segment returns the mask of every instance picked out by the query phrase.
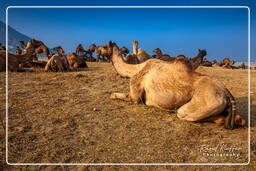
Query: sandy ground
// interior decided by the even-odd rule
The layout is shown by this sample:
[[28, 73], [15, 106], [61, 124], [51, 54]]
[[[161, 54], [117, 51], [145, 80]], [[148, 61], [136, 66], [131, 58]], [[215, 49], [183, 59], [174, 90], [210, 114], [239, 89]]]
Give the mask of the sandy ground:
[[[8, 147], [8, 162], [13, 163], [111, 163], [182, 163], [187, 162], [192, 163], [215, 162], [244, 163], [248, 161], [248, 128], [240, 128], [233, 130], [227, 130], [213, 123], [197, 123], [182, 121], [178, 119], [175, 113], [167, 112], [154, 107], [109, 99], [110, 94], [114, 92], [129, 92], [129, 80], [118, 76], [111, 65], [107, 63], [89, 63], [89, 68], [77, 72], [55, 73], [46, 73], [41, 70], [19, 73], [13, 72], [9, 74], [9, 88]], [[172, 169], [173, 166], [47, 166], [9, 166], [5, 164], [5, 131], [3, 126], [5, 111], [5, 72], [0, 73], [1, 79], [0, 97], [2, 102], [0, 107], [1, 113], [0, 134], [1, 138], [0, 151], [1, 169], [9, 170], [22, 168], [33, 169], [37, 168], [51, 170], [75, 170], [79, 169], [84, 170], [153, 170]], [[246, 119], [248, 115], [248, 70], [231, 70], [218, 67], [200, 67], [198, 71], [212, 76], [224, 82], [237, 99], [238, 113]], [[256, 72], [252, 70], [251, 101], [251, 163], [247, 166], [240, 166], [236, 168], [242, 170], [255, 167], [256, 151], [255, 125], [256, 117]], [[236, 147], [234, 153], [239, 156], [212, 157], [204, 156], [202, 151], [203, 147], [215, 147], [219, 145], [219, 148], [215, 153], [230, 153], [219, 149], [220, 147]], [[186, 169], [190, 166], [175, 166], [173, 167]], [[210, 170], [222, 167], [220, 166], [210, 166]], [[209, 166], [200, 166], [199, 170], [204, 168]], [[211, 152], [212, 148], [207, 151]]]

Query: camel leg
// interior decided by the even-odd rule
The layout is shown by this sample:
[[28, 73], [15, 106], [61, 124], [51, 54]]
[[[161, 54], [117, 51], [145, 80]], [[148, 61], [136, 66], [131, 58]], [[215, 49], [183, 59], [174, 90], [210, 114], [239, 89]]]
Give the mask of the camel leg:
[[177, 115], [180, 119], [190, 121], [199, 121], [206, 118], [211, 116], [215, 116], [223, 112], [227, 106], [227, 99], [225, 93], [219, 87], [211, 86], [213, 87], [208, 87], [204, 84], [208, 84], [209, 80], [205, 79], [203, 79], [198, 82], [196, 86], [198, 86], [193, 95], [192, 99], [187, 103], [180, 107], [177, 112], [179, 113]]
[[130, 101], [129, 94], [123, 93], [112, 93], [110, 97], [112, 99], [118, 99], [126, 101]]
[[142, 82], [143, 78], [144, 77], [140, 76], [140, 72], [133, 77], [131, 78], [130, 85], [130, 92], [129, 94], [121, 93], [112, 93], [110, 97], [112, 99], [118, 99], [126, 101], [131, 101], [135, 103], [143, 102], [144, 98], [144, 90]]
[[213, 122], [219, 125], [224, 125], [226, 119], [227, 118], [222, 115], [217, 115], [215, 116], [211, 116], [202, 120], [203, 121], [209, 122]]

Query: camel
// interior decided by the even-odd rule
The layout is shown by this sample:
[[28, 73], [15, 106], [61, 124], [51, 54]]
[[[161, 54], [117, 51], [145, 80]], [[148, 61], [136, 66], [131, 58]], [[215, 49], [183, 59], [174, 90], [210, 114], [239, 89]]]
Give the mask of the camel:
[[85, 52], [86, 60], [86, 61], [91, 62], [96, 62], [96, 60], [92, 55], [95, 51], [97, 46], [95, 44], [91, 44]]
[[20, 44], [23, 49], [27, 48], [26, 47], [25, 43], [23, 42], [25, 41], [19, 41]]
[[24, 54], [28, 45], [29, 47], [29, 43], [32, 43], [33, 44], [35, 48], [34, 53], [35, 53], [34, 58], [36, 61], [37, 59], [36, 54], [40, 54], [42, 53], [49, 59], [51, 58], [52, 54], [50, 54], [48, 47], [41, 41], [35, 39], [31, 39], [26, 46], [25, 43], [22, 41], [20, 41], [20, 44], [23, 49], [25, 50], [23, 52]]
[[82, 45], [80, 43], [76, 48], [76, 54], [79, 56], [83, 56], [85, 52], [85, 51]]
[[213, 63], [204, 59], [201, 64], [202, 66], [211, 67], [212, 67]]
[[[233, 129], [237, 126], [244, 126], [247, 122], [242, 119], [240, 115], [236, 114], [236, 103], [234, 98], [228, 89], [220, 82], [206, 75], [195, 72], [191, 64], [188, 60], [177, 60], [172, 63], [156, 59], [150, 59], [143, 63], [135, 65], [128, 64], [123, 61], [117, 46], [113, 47], [112, 63], [117, 73], [124, 77], [130, 78], [130, 94], [122, 93], [112, 93], [110, 97], [112, 99], [118, 99], [126, 101], [131, 101], [135, 103], [143, 102], [144, 104], [157, 107], [168, 111], [177, 109], [177, 115], [181, 120], [194, 121], [201, 121], [207, 119], [219, 124], [224, 124], [225, 128], [229, 129]], [[228, 109], [231, 109], [226, 116], [225, 113]]]
[[139, 62], [140, 63], [142, 63], [146, 61], [147, 60], [152, 58], [152, 56], [150, 56], [147, 52], [140, 48], [139, 50], [138, 47], [138, 43], [139, 45], [138, 41], [133, 40], [135, 41], [132, 42], [133, 46], [133, 54], [136, 55]]
[[57, 71], [61, 72], [68, 71], [72, 70], [70, 68], [66, 57], [62, 55], [58, 54], [54, 54], [48, 61], [46, 65], [45, 66], [45, 71], [52, 71], [59, 72]]
[[235, 64], [235, 61], [232, 61], [228, 58], [224, 58], [219, 62], [217, 62], [216, 58], [214, 61], [213, 59], [213, 64], [218, 65], [216, 66], [220, 66], [224, 68], [231, 69], [237, 69], [237, 67], [234, 67], [233, 64]]
[[[126, 63], [131, 64], [137, 64], [142, 63], [149, 59], [154, 58], [147, 53], [147, 52], [142, 49], [138, 49], [138, 41], [134, 41], [136, 40], [132, 41], [133, 49], [133, 53], [131, 54], [127, 54], [123, 56], [123, 59]], [[123, 49], [122, 48], [121, 49], [120, 48], [121, 54]]]
[[246, 69], [245, 63], [244, 62], [240, 64], [239, 67], [239, 68], [244, 69]]
[[215, 59], [213, 61], [213, 65], [216, 66], [221, 66], [221, 63], [219, 62]]
[[192, 58], [189, 59], [189, 60], [192, 65], [192, 69], [195, 70], [199, 67], [203, 60], [204, 56], [208, 55], [207, 54], [206, 50], [203, 50], [199, 49], [198, 51], [198, 55], [196, 57]]
[[172, 62], [177, 58], [173, 57], [169, 56], [171, 55], [166, 54], [162, 54], [162, 52], [160, 48], [157, 48], [153, 50], [154, 54], [155, 52], [156, 54], [155, 58], [157, 58], [165, 61]]
[[[33, 60], [34, 56], [34, 52], [35, 48], [31, 43], [30, 45], [26, 47], [26, 52], [18, 55], [13, 55], [15, 54], [8, 53], [8, 70], [11, 71], [24, 71], [22, 67], [22, 64], [27, 63], [29, 61]], [[0, 71], [5, 71], [6, 69], [6, 50], [0, 50]]]
[[110, 58], [112, 55], [112, 49], [113, 45], [114, 45], [116, 44], [112, 41], [109, 41], [107, 45], [101, 45], [96, 47], [95, 51], [97, 58], [98, 56], [98, 61], [101, 60], [108, 62], [110, 62]]
[[[179, 55], [176, 57], [171, 57], [170, 55], [166, 54], [162, 54], [162, 52], [160, 48], [157, 48], [152, 51], [155, 53], [156, 53], [155, 58], [165, 61], [169, 62], [173, 62], [178, 60], [182, 61], [183, 60], [188, 60], [185, 58], [187, 57], [183, 55]], [[193, 64], [191, 65], [195, 68], [194, 69], [198, 68], [198, 66], [202, 63], [203, 59], [203, 57], [207, 55], [206, 51], [204, 50], [200, 50], [199, 48], [199, 52], [197, 56], [193, 58], [190, 58], [189, 61]]]
[[[54, 47], [54, 51], [55, 50], [58, 52], [59, 56], [62, 56], [66, 58], [68, 62], [68, 63], [71, 68], [76, 70], [78, 68], [83, 67], [87, 68], [88, 67], [85, 60], [82, 56], [78, 56], [76, 53], [66, 54], [65, 53], [65, 52], [61, 46], [56, 46], [58, 47]], [[56, 56], [55, 57], [56, 59]]]
[[16, 55], [21, 55], [22, 53], [22, 51], [19, 47], [18, 45], [16, 48]]

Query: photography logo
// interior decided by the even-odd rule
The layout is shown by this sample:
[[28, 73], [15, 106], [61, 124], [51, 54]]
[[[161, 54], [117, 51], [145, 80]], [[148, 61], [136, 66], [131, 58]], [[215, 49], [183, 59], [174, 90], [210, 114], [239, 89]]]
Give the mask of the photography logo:
[[239, 157], [241, 154], [241, 147], [236, 146], [228, 144], [209, 145], [208, 145], [204, 144], [199, 146], [199, 151], [203, 156], [208, 157]]

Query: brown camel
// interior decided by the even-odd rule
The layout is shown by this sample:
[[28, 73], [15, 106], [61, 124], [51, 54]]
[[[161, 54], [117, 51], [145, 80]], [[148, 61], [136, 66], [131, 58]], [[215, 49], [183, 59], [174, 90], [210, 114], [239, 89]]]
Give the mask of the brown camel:
[[36, 54], [40, 54], [43, 53], [48, 59], [53, 55], [51, 54], [50, 53], [48, 47], [41, 41], [34, 39], [32, 39], [28, 41], [27, 45], [24, 45], [26, 44], [22, 41], [20, 41], [20, 44], [23, 49], [24, 49], [23, 53], [27, 53], [25, 52], [28, 46], [30, 46], [30, 44], [34, 44], [33, 45], [35, 48], [34, 52], [35, 56], [34, 54], [34, 59], [37, 60]]
[[25, 41], [19, 41], [20, 44], [23, 49], [27, 48], [26, 47], [25, 43], [23, 42]]
[[83, 56], [85, 53], [85, 51], [82, 45], [83, 44], [79, 44], [76, 48], [76, 54], [79, 56]]
[[61, 46], [56, 46], [58, 47], [54, 47], [54, 50], [56, 50], [60, 56], [64, 56], [67, 60], [69, 65], [72, 69], [75, 69], [83, 67], [87, 68], [88, 67], [85, 60], [82, 56], [79, 56], [75, 53], [68, 54], [64, 54], [65, 52]]
[[202, 62], [205, 55], [206, 57], [207, 53], [206, 50], [203, 50], [199, 49], [198, 51], [198, 55], [196, 57], [192, 58], [189, 59], [190, 63], [191, 63], [193, 68], [192, 69], [194, 70], [198, 68]]
[[92, 55], [95, 51], [97, 47], [95, 44], [91, 44], [88, 48], [86, 52], [85, 50], [85, 53], [86, 61], [91, 62], [96, 62], [96, 60]]
[[211, 67], [212, 67], [213, 63], [209, 61], [204, 58], [204, 59], [201, 64], [202, 66]]
[[246, 69], [245, 63], [244, 62], [240, 64], [239, 67], [239, 68], [244, 69]]
[[136, 55], [137, 59], [138, 59], [139, 63], [142, 63], [146, 61], [147, 60], [152, 58], [152, 56], [147, 53], [147, 52], [142, 49], [138, 49], [138, 43], [139, 45], [138, 41], [133, 40], [135, 41], [132, 42], [133, 46], [133, 54]]
[[58, 54], [54, 54], [56, 55], [52, 55], [52, 57], [50, 58], [45, 66], [45, 71], [49, 71], [60, 72], [69, 71], [71, 70], [66, 57], [62, 55]]
[[213, 65], [217, 66], [221, 66], [221, 63], [219, 62], [215, 59], [213, 61]]
[[97, 58], [98, 56], [98, 61], [101, 60], [106, 62], [110, 62], [110, 58], [112, 55], [112, 48], [115, 44], [116, 45], [113, 41], [109, 41], [107, 45], [101, 45], [96, 47], [95, 51]]
[[[236, 106], [235, 99], [224, 85], [218, 81], [206, 75], [195, 72], [189, 61], [185, 60], [178, 60], [172, 63], [163, 61], [158, 59], [151, 59], [141, 64], [133, 65], [125, 63], [119, 53], [118, 47], [114, 46], [113, 51], [112, 62], [116, 71], [122, 76], [131, 78], [130, 81], [130, 94], [122, 93], [111, 93], [111, 99], [119, 99], [136, 103], [142, 102], [147, 105], [155, 106], [165, 110], [172, 110], [177, 109], [177, 115], [180, 119], [190, 121], [200, 121], [205, 119], [214, 121], [215, 123], [224, 124], [226, 129], [232, 129], [238, 126], [245, 125], [246, 122], [240, 116], [236, 114]], [[231, 109], [226, 117], [225, 115], [225, 111], [229, 108]]]
[[235, 61], [232, 61], [228, 58], [223, 58], [219, 63], [216, 59], [212, 61], [214, 62], [213, 63], [218, 66], [220, 66], [224, 68], [231, 69], [235, 69], [238, 67], [234, 67], [233, 64], [235, 64]]
[[123, 59], [126, 63], [131, 64], [137, 64], [142, 63], [149, 59], [153, 58], [152, 56], [147, 53], [147, 52], [142, 49], [138, 49], [138, 41], [134, 41], [136, 40], [132, 41], [133, 49], [133, 54], [128, 54], [124, 56], [123, 55]]
[[[35, 47], [31, 44], [30, 46], [26, 47], [26, 49], [25, 53], [19, 55], [15, 55], [10, 53], [8, 53], [8, 70], [11, 71], [24, 71], [22, 67], [22, 64], [27, 63], [29, 61], [33, 60]], [[6, 69], [6, 50], [0, 50], [0, 71], [5, 71]]]
[[22, 51], [19, 47], [18, 45], [16, 48], [16, 55], [21, 55], [22, 53]]
[[157, 48], [152, 51], [155, 53], [156, 53], [156, 58], [158, 58], [158, 59], [170, 62], [172, 62], [177, 58], [173, 57], [169, 56], [171, 55], [166, 54], [162, 54], [162, 52], [160, 48]]

